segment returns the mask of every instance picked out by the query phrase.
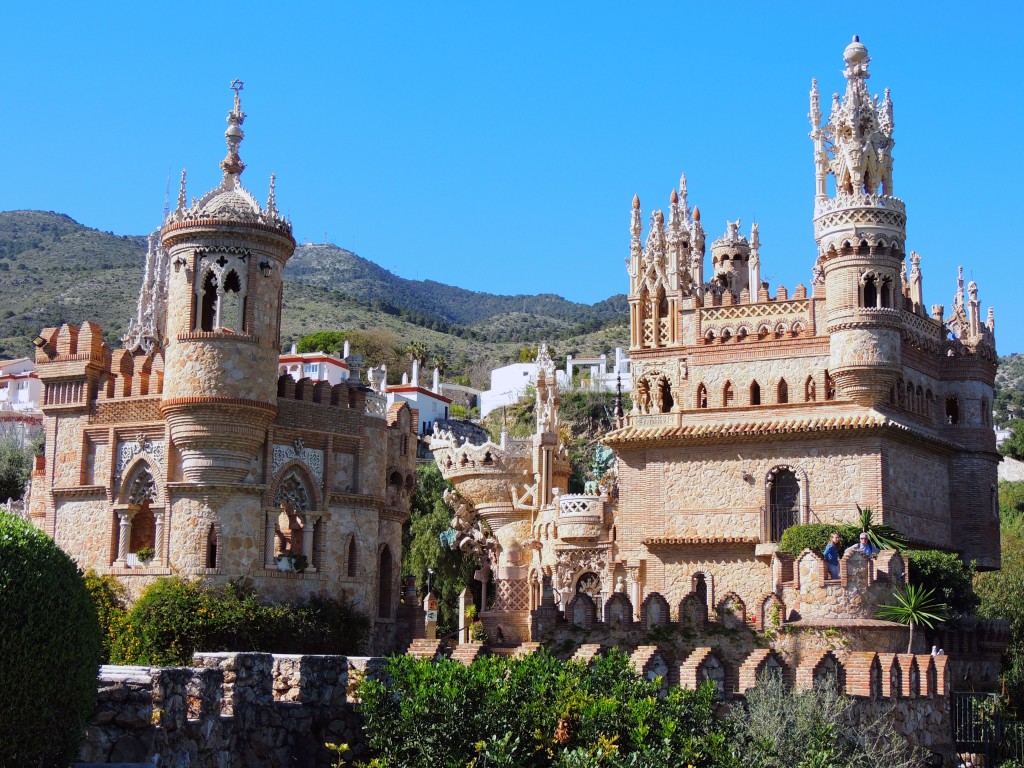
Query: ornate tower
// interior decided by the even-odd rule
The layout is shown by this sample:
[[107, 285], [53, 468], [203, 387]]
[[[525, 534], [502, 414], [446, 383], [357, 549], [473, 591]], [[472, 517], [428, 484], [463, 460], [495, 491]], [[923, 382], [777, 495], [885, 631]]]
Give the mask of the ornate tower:
[[276, 211], [273, 176], [265, 210], [241, 184], [240, 177], [245, 167], [238, 154], [244, 119], [239, 96], [242, 84], [236, 80], [233, 109], [228, 113], [227, 154], [221, 164], [223, 181], [187, 208], [184, 171], [176, 209], [168, 216], [160, 236], [170, 264], [166, 338], [166, 380], [161, 409], [170, 429], [171, 439], [180, 451], [184, 480], [191, 482], [240, 482], [249, 474], [276, 413], [280, 318], [284, 266], [296, 247], [290, 224]]
[[[750, 286], [751, 262], [751, 243], [739, 233], [740, 221], [738, 218], [735, 222], [727, 221], [726, 233], [711, 244], [713, 276], [723, 290], [730, 290], [738, 300], [742, 291], [747, 287], [756, 299], [757, 286]], [[755, 228], [752, 238], [757, 234]]]
[[[825, 285], [827, 331], [830, 335], [830, 372], [842, 396], [871, 407], [887, 398], [890, 387], [899, 375], [901, 363], [898, 299], [903, 293], [900, 276], [903, 272], [906, 216], [904, 203], [892, 194], [893, 109], [888, 89], [881, 101], [869, 94], [867, 86], [869, 56], [866, 48], [856, 36], [844, 52], [847, 87], [842, 99], [834, 93], [830, 117], [822, 124], [817, 81], [812, 82], [810, 115], [815, 152], [816, 184], [814, 227], [818, 251], [814, 281]], [[834, 178], [834, 189], [829, 196], [828, 175]]]

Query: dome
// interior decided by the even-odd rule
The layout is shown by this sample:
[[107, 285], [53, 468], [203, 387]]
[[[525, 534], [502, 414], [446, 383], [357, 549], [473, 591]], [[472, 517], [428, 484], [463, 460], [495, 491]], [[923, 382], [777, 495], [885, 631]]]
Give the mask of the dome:
[[852, 42], [845, 48], [843, 56], [845, 61], [848, 65], [854, 65], [865, 61], [868, 57], [868, 52], [866, 47], [859, 41], [859, 36], [855, 35]]

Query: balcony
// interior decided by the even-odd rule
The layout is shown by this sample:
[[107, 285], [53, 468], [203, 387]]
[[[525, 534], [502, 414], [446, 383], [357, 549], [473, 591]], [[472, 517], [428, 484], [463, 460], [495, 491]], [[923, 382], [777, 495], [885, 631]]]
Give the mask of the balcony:
[[559, 539], [595, 539], [601, 536], [604, 526], [604, 502], [599, 496], [578, 494], [566, 494], [558, 497], [559, 516], [558, 521]]

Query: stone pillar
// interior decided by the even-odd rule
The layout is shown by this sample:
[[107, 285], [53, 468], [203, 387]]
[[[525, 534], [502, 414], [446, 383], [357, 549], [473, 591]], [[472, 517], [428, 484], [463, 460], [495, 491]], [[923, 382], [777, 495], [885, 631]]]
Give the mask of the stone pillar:
[[[437, 640], [437, 615], [438, 605], [436, 597], [431, 593], [428, 592], [423, 601], [423, 608], [426, 613], [425, 630], [426, 640]], [[464, 618], [459, 620], [464, 623]]]
[[634, 621], [640, 621], [639, 612], [642, 599], [642, 587], [639, 574], [640, 570], [639, 566], [627, 566], [626, 570], [629, 583], [629, 594], [633, 607]]
[[313, 563], [313, 551], [314, 535], [316, 524], [321, 516], [306, 512], [304, 518], [302, 544], [303, 554], [307, 560], [307, 565], [306, 572], [313, 573], [317, 571]]
[[164, 556], [164, 533], [163, 529], [164, 511], [154, 511], [154, 561], [159, 564], [162, 563]]
[[114, 565], [124, 566], [129, 552], [131, 533], [131, 514], [130, 510], [118, 510], [117, 514], [119, 518], [118, 555]]
[[473, 604], [472, 596], [468, 588], [460, 592], [459, 601], [459, 642], [460, 644], [469, 642], [469, 627], [466, 615], [468, 607]]
[[271, 569], [276, 568], [275, 556], [276, 530], [276, 516], [265, 510], [264, 509], [265, 521], [265, 554], [264, 563], [265, 567]]

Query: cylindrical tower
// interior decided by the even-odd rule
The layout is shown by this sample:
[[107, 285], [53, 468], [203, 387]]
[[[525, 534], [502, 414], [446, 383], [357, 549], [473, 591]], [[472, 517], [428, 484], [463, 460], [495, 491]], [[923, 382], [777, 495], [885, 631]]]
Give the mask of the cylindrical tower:
[[740, 220], [728, 221], [726, 233], [711, 244], [713, 277], [720, 283], [723, 289], [729, 289], [738, 300], [741, 292], [747, 287], [756, 296], [757, 286], [749, 286], [750, 262], [751, 249], [749, 241], [739, 233]]
[[[818, 244], [818, 270], [825, 282], [826, 330], [830, 335], [830, 375], [835, 380], [840, 396], [870, 407], [885, 401], [901, 370], [901, 358], [898, 304], [902, 299], [901, 275], [904, 255], [906, 217], [904, 203], [892, 195], [892, 104], [887, 91], [881, 104], [871, 97], [866, 86], [869, 59], [866, 49], [856, 37], [845, 51], [847, 87], [843, 100], [833, 95], [832, 114], [822, 126], [816, 84], [812, 85], [811, 102], [812, 138], [816, 144], [817, 192], [814, 218], [815, 237]], [[830, 197], [823, 181], [830, 174], [835, 180], [834, 194]]]
[[223, 183], [186, 208], [184, 172], [176, 210], [170, 214], [160, 235], [171, 264], [167, 320], [165, 388], [160, 408], [169, 426], [172, 440], [181, 453], [183, 476], [189, 482], [239, 482], [247, 476], [265, 440], [266, 430], [275, 417], [283, 270], [295, 247], [290, 224], [276, 212], [273, 176], [266, 210], [239, 183], [244, 166], [238, 153], [244, 119], [237, 88], [233, 107], [227, 118], [227, 155], [221, 163]]

